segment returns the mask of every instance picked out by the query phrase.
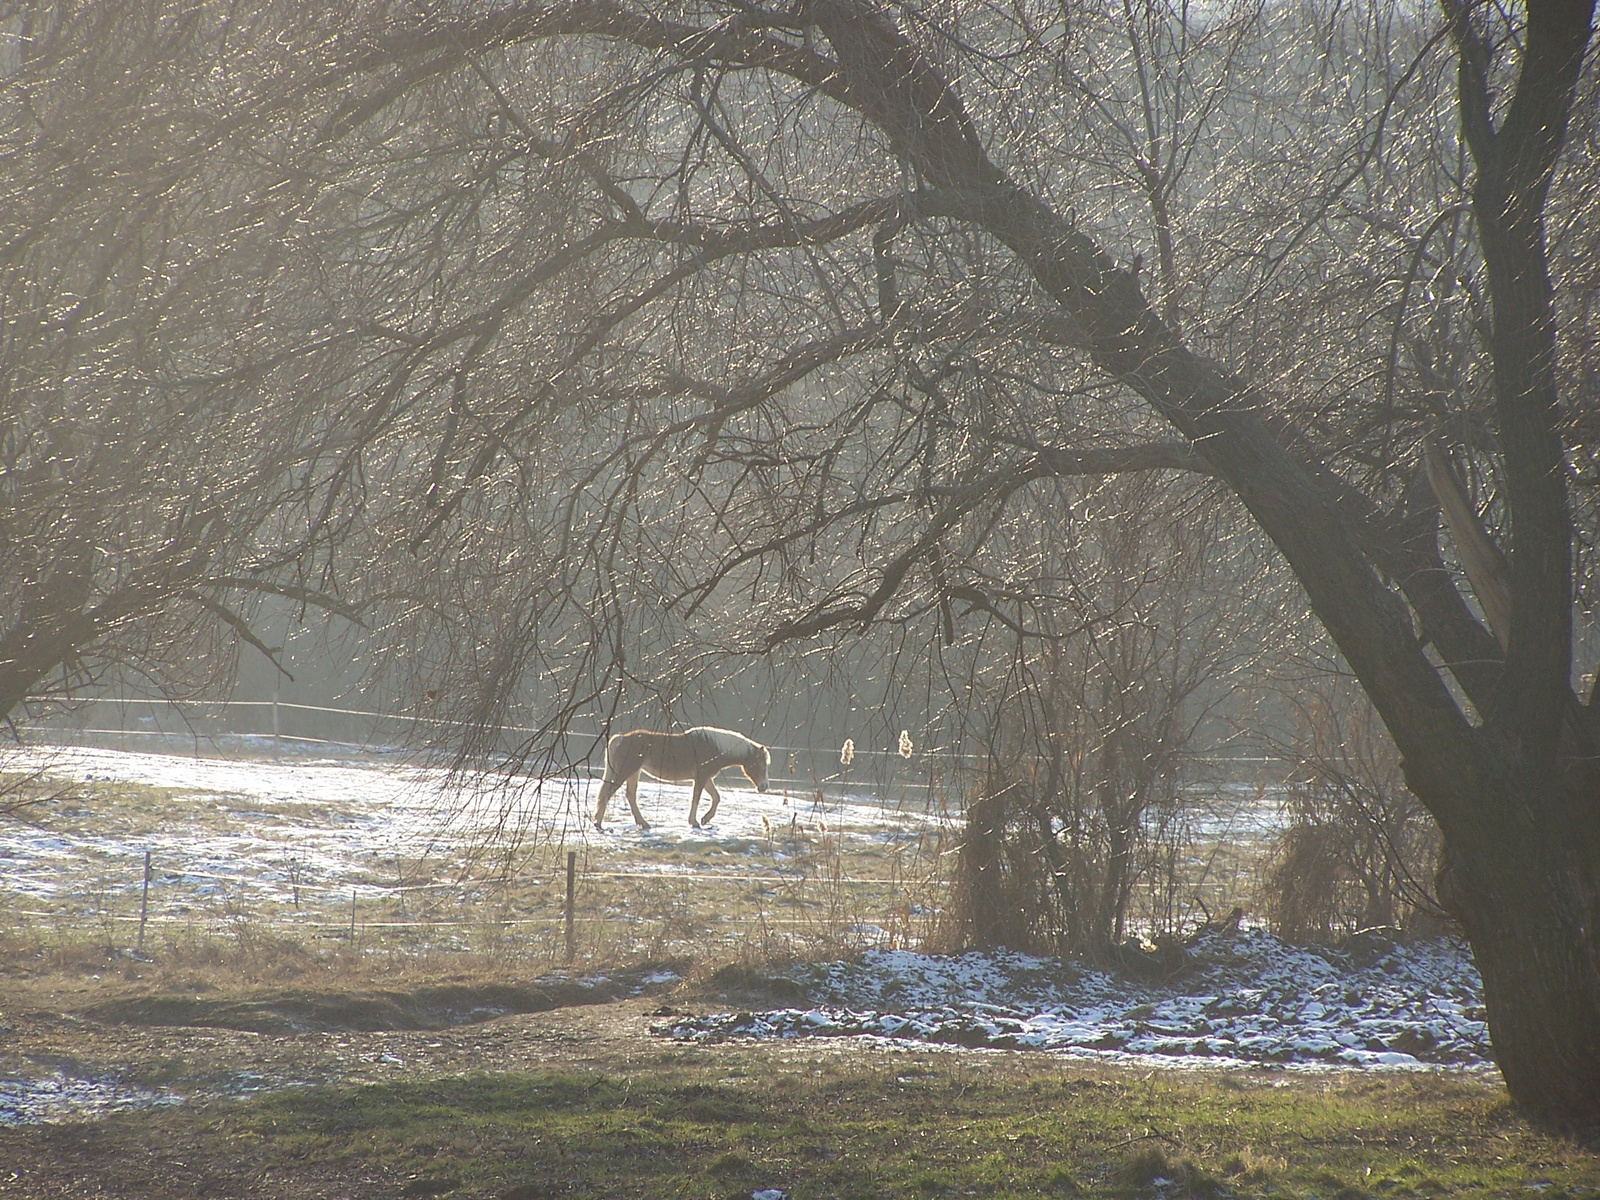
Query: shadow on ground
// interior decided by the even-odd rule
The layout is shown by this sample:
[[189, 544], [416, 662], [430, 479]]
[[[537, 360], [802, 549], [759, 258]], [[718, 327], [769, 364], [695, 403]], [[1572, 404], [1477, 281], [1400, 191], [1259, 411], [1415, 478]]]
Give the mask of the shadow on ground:
[[666, 991], [681, 983], [681, 962], [651, 964], [592, 978], [542, 980], [528, 985], [482, 984], [449, 984], [406, 991], [382, 990], [363, 992], [280, 992], [235, 999], [182, 995], [154, 995], [115, 999], [84, 1009], [83, 1016], [107, 1024], [120, 1025], [219, 1028], [274, 1035], [346, 1031], [364, 1032], [442, 1029], [474, 1024], [505, 1016], [604, 1003]]

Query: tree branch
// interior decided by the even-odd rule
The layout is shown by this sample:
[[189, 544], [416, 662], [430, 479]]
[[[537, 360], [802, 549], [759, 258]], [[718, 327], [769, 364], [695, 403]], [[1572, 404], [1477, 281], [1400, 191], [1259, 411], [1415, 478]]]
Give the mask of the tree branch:
[[257, 650], [284, 676], [292, 683], [295, 677], [281, 665], [277, 656], [278, 652], [264, 643], [253, 631], [246, 620], [239, 614], [199, 592], [195, 592], [190, 595], [198, 604], [218, 617], [235, 630], [240, 637]]

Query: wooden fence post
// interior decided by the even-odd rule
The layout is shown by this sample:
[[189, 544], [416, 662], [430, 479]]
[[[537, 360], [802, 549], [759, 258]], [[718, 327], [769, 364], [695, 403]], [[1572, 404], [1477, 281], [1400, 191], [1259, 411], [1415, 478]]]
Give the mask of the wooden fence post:
[[136, 943], [136, 953], [142, 953], [142, 948], [145, 932], [148, 910], [148, 894], [151, 877], [151, 864], [152, 852], [148, 848], [144, 854], [143, 876], [140, 917]]
[[576, 851], [569, 851], [567, 855], [566, 886], [564, 912], [565, 940], [565, 959], [569, 964], [575, 956], [574, 929], [575, 878], [576, 872]]

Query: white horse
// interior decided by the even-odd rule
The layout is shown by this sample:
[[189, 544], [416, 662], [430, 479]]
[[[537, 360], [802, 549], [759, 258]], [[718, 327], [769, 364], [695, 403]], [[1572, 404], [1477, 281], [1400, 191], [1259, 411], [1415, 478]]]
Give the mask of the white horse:
[[636, 823], [640, 828], [650, 828], [636, 803], [640, 771], [661, 781], [694, 783], [689, 816], [690, 826], [700, 828], [698, 809], [702, 789], [711, 796], [704, 822], [712, 821], [721, 799], [713, 779], [724, 768], [738, 766], [760, 792], [768, 791], [769, 749], [737, 732], [712, 727], [696, 727], [677, 734], [636, 730], [612, 736], [607, 743], [603, 776], [594, 821], [601, 829], [609, 800], [626, 782], [626, 795]]

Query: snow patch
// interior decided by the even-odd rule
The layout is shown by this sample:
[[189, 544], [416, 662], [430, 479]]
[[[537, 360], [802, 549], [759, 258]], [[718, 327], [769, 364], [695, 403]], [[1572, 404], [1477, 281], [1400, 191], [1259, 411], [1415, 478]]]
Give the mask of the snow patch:
[[[862, 843], [914, 837], [942, 821], [935, 815], [892, 808], [866, 800], [765, 795], [735, 784], [725, 789], [715, 826], [694, 830], [687, 824], [689, 790], [680, 784], [641, 783], [639, 803], [654, 827], [644, 832], [625, 819], [596, 832], [591, 819], [597, 779], [504, 777], [459, 787], [441, 770], [348, 762], [240, 762], [165, 754], [45, 746], [14, 749], [0, 758], [0, 770], [43, 771], [56, 780], [89, 782], [124, 780], [176, 793], [159, 826], [134, 837], [84, 822], [66, 830], [0, 819], [0, 867], [7, 893], [36, 902], [83, 896], [85, 878], [96, 879], [109, 896], [138, 892], [145, 850], [153, 851], [152, 913], [183, 914], [221, 901], [289, 903], [301, 893], [383, 895], [397, 882], [391, 863], [436, 863], [441, 875], [469, 848], [503, 836], [625, 853], [635, 848], [699, 850], [714, 844], [737, 852], [759, 841], [779, 860], [778, 838], [792, 827], [808, 831], [824, 821], [830, 833]], [[674, 873], [672, 864], [645, 864], [633, 869]], [[193, 820], [184, 818], [189, 801], [196, 802]], [[731, 859], [727, 870], [746, 869]]]
[[793, 968], [784, 975], [806, 992], [809, 1007], [685, 1017], [656, 1028], [656, 1033], [684, 1042], [714, 1042], [738, 1038], [867, 1037], [978, 1048], [1037, 1049], [1090, 1057], [1193, 1066], [1259, 1065], [1367, 1069], [1482, 1068], [1490, 1061], [1479, 978], [1467, 949], [1448, 940], [1389, 945], [1365, 967], [1335, 950], [1289, 946], [1259, 929], [1206, 936], [1192, 950], [1182, 977], [1162, 986], [1145, 985], [1050, 959], [1003, 952], [940, 956], [901, 951], [868, 952], [859, 962]]
[[58, 1072], [37, 1078], [0, 1078], [0, 1128], [94, 1118], [115, 1112], [182, 1104], [183, 1098], [172, 1093], [129, 1086], [112, 1079], [80, 1077]]

